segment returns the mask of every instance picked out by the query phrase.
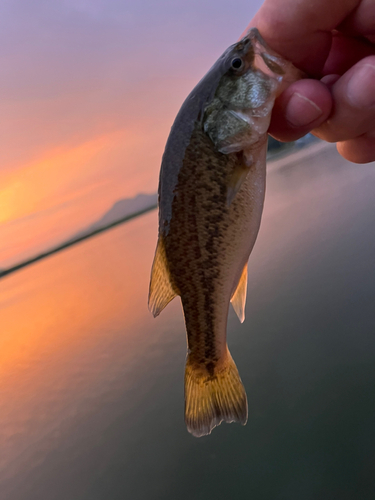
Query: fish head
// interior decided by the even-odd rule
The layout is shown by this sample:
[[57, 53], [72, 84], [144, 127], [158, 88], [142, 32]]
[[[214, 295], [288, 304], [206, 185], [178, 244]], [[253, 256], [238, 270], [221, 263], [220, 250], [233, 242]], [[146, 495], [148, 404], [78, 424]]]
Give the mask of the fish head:
[[225, 154], [241, 151], [265, 139], [270, 122], [272, 109], [275, 98], [285, 89], [287, 85], [301, 78], [303, 74], [288, 61], [284, 59], [269, 48], [260, 35], [257, 29], [253, 28], [237, 43], [228, 48], [221, 58], [221, 76], [212, 99], [205, 108], [203, 118], [203, 128], [214, 144], [216, 150]]

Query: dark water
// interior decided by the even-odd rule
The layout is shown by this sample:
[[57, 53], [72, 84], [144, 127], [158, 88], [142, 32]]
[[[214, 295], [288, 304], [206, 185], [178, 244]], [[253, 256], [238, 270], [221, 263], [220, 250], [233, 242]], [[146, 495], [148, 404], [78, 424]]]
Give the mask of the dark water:
[[353, 165], [343, 161], [331, 146], [302, 159], [270, 165], [266, 206], [261, 231], [249, 265], [249, 284], [245, 323], [241, 326], [231, 310], [228, 327], [229, 345], [248, 393], [249, 419], [246, 426], [222, 425], [207, 438], [195, 439], [188, 434], [183, 423], [183, 379], [186, 344], [180, 304], [176, 299], [156, 320], [149, 315], [146, 304], [149, 275], [156, 239], [156, 211], [0, 280], [0, 498], [6, 500], [127, 500], [160, 499], [203, 500], [224, 498], [265, 500], [374, 499], [375, 469], [375, 165]]

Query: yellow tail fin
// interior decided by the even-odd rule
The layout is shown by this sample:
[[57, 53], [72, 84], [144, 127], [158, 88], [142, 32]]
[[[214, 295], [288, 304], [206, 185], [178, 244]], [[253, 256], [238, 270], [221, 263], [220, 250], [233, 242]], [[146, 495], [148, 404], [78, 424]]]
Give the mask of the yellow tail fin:
[[241, 380], [236, 366], [228, 350], [226, 362], [219, 369], [215, 369], [213, 375], [209, 374], [204, 365], [199, 365], [192, 363], [188, 354], [185, 371], [185, 420], [188, 431], [196, 437], [200, 437], [211, 433], [212, 429], [224, 421], [228, 423], [234, 422], [238, 422], [245, 426], [247, 419], [247, 402], [246, 393]]

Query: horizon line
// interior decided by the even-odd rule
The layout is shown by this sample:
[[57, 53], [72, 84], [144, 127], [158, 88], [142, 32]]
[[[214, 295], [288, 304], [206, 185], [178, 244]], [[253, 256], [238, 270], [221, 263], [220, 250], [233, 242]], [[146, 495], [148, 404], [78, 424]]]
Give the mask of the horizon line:
[[157, 208], [158, 204], [154, 204], [121, 218], [107, 225], [91, 231], [83, 235], [64, 242], [41, 253], [36, 256], [27, 259], [6, 269], [0, 268], [0, 280], [5, 277], [15, 272], [63, 250], [79, 243], [85, 240], [100, 234], [117, 226], [127, 222], [139, 216], [141, 216]]

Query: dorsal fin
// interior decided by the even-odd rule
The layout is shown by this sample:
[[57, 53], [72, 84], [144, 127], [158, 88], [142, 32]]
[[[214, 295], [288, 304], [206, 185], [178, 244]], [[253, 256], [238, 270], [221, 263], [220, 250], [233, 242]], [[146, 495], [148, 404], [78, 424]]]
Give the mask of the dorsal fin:
[[149, 292], [148, 306], [154, 317], [158, 316], [160, 313], [166, 306], [177, 294], [172, 285], [170, 280], [170, 276], [167, 265], [167, 261], [163, 239], [161, 236], [159, 236], [156, 250], [152, 268]]
[[243, 323], [245, 316], [245, 310], [247, 287], [247, 262], [244, 267], [236, 289], [232, 296], [231, 301], [233, 307], [241, 323]]

